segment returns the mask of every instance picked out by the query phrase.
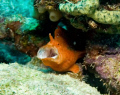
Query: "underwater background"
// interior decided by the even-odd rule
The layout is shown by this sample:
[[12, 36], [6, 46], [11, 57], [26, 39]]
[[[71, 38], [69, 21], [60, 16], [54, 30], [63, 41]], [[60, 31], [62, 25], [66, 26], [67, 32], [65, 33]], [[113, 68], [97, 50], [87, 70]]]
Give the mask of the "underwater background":
[[56, 0], [0, 0], [0, 95], [38, 95], [120, 95], [120, 31], [120, 0]]

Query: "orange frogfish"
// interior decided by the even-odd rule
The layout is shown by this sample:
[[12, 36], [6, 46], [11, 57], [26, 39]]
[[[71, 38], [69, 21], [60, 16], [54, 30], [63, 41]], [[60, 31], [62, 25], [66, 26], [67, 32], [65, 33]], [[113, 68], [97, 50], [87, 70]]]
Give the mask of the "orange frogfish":
[[44, 46], [43, 46], [39, 49], [37, 53], [37, 57], [41, 60], [42, 60], [42, 61], [45, 66], [49, 66], [51, 68], [56, 71], [62, 72], [71, 71], [75, 73], [78, 73], [80, 71], [80, 67], [76, 64], [75, 64], [78, 58], [83, 57], [83, 55], [86, 53], [83, 51], [76, 51], [70, 48], [69, 47], [69, 46], [65, 40], [63, 30], [61, 27], [58, 27], [55, 31], [55, 35], [54, 39], [50, 33], [49, 35], [50, 41]]

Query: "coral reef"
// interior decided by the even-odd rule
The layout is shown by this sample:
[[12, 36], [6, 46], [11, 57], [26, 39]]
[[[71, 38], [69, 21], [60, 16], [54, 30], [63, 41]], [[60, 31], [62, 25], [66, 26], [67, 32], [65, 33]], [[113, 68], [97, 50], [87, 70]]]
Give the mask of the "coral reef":
[[21, 25], [20, 21], [13, 21], [8, 23], [7, 22], [7, 26], [6, 24], [3, 31], [1, 34], [1, 39], [10, 38], [8, 39], [12, 41], [12, 43], [14, 43], [17, 49], [31, 56], [35, 56], [37, 52], [37, 50], [38, 50], [40, 46], [45, 45], [43, 44], [47, 43], [44, 39], [46, 38], [40, 37], [36, 37], [38, 36], [29, 33], [29, 35], [27, 30], [22, 31], [21, 28], [20, 30]]
[[53, 95], [57, 93], [57, 95], [80, 95], [78, 94], [85, 95], [101, 95], [96, 89], [96, 88], [90, 86], [83, 81], [81, 82], [80, 80], [72, 78], [68, 75], [61, 75], [59, 74], [57, 75], [49, 73], [43, 73], [40, 71], [34, 69], [30, 69], [30, 68], [26, 66], [22, 66], [17, 63], [14, 63], [10, 64], [0, 64], [0, 72], [1, 70], [0, 76], [3, 76], [1, 77], [0, 78], [0, 93], [5, 95], [6, 93], [7, 95], [14, 94], [23, 94], [46, 95]]
[[19, 35], [15, 34], [15, 39], [14, 37], [15, 41], [16, 42], [14, 42], [16, 47], [18, 50], [23, 52], [27, 54], [32, 57], [37, 55], [37, 52], [39, 48], [40, 47], [46, 44], [47, 40], [46, 42], [44, 38], [43, 40], [42, 37], [38, 37], [30, 34], [24, 35]]
[[63, 2], [59, 4], [59, 9], [62, 13], [64, 17], [68, 20], [69, 20], [69, 23], [74, 27], [78, 29], [82, 29], [84, 31], [88, 31], [93, 29], [97, 31], [98, 32], [102, 32], [114, 34], [112, 33], [118, 33], [119, 35], [120, 27], [120, 19], [119, 15], [120, 15], [119, 9], [120, 11], [119, 5], [119, 1], [110, 1], [94, 0], [96, 1], [92, 0], [82, 0], [75, 3], [74, 3], [70, 1]]
[[34, 14], [34, 7], [33, 3], [34, 5], [34, 0], [26, 0], [28, 1], [20, 0], [22, 1], [14, 0], [1, 0], [0, 3], [1, 7], [0, 5], [0, 10], [1, 16], [5, 16], [4, 17], [12, 15], [21, 14], [26, 17], [32, 17]]
[[98, 8], [100, 4], [99, 5], [99, 0], [81, 0], [81, 1], [75, 4], [70, 2], [71, 3], [60, 4], [59, 6], [59, 10], [66, 13], [76, 16], [83, 15], [87, 15], [87, 16], [92, 18], [96, 21], [103, 24], [109, 24], [116, 25], [120, 24], [120, 19], [119, 15], [120, 17], [120, 12], [118, 11], [111, 11], [103, 9], [104, 10], [100, 10], [96, 9]]
[[[36, 36], [36, 34], [34, 34], [35, 31], [38, 26], [42, 28], [43, 25], [39, 26], [41, 23], [41, 22], [34, 18], [33, 18], [35, 13], [34, 6], [33, 7], [34, 0], [29, 0], [21, 3], [16, 0], [10, 0], [12, 1], [6, 0], [2, 1], [0, 1], [1, 6], [2, 4], [0, 11], [1, 12], [0, 19], [0, 27], [1, 25], [0, 32], [0, 39], [2, 39], [11, 38], [7, 40], [11, 40], [12, 43], [15, 43], [15, 45], [17, 48], [19, 50], [25, 53], [26, 53], [31, 56], [35, 56], [39, 47], [48, 42], [45, 40], [46, 38]], [[5, 9], [6, 9], [6, 11], [2, 10]], [[43, 29], [42, 29], [43, 31], [45, 30]], [[9, 6], [8, 4], [9, 1]], [[27, 5], [28, 3], [28, 7]], [[51, 27], [50, 25], [49, 27]], [[48, 32], [47, 30], [46, 32]], [[17, 7], [18, 6], [20, 7]]]
[[[68, 74], [74, 77], [74, 76], [80, 79], [81, 76], [77, 75], [77, 73], [80, 69], [81, 74], [89, 73], [91, 72], [101, 79], [103, 84], [106, 86], [111, 95], [120, 95], [120, 64], [119, 66], [120, 60], [120, 35], [119, 37], [120, 29], [120, 6], [119, 1], [115, 0], [79, 0], [29, 0], [25, 1], [11, 0], [1, 0], [0, 3], [0, 39], [0, 61], [7, 63], [16, 61], [23, 64], [27, 63], [31, 58], [32, 56], [32, 60], [26, 65], [31, 67], [21, 66], [15, 63], [9, 65], [5, 64], [0, 64], [0, 72], [1, 70], [0, 76], [5, 76], [0, 79], [0, 90], [0, 94], [29, 94], [27, 93], [36, 94], [51, 94], [56, 93], [65, 95], [67, 94], [72, 95], [87, 94], [95, 95], [91, 88], [87, 88], [87, 84], [81, 87], [80, 86], [85, 83], [72, 78], [72, 79], [67, 75], [56, 75], [60, 73], [64, 74], [69, 72], [65, 71], [73, 71]], [[56, 32], [54, 38], [52, 36], [55, 29]], [[38, 70], [34, 70], [34, 64], [37, 69]], [[21, 51], [27, 54], [26, 55], [18, 51]], [[50, 74], [43, 74], [48, 71]], [[49, 43], [48, 34], [50, 38], [50, 42]], [[38, 81], [44, 81], [43, 84]], [[67, 80], [68, 76], [71, 81]], [[95, 78], [91, 78], [93, 82]], [[92, 76], [88, 74], [89, 78]], [[58, 27], [56, 26], [61, 26], [62, 28]], [[54, 75], [50, 72], [55, 73]], [[78, 54], [80, 55], [78, 58]], [[9, 80], [5, 80], [9, 78]], [[45, 92], [47, 88], [47, 92]], [[43, 71], [44, 73], [40, 72]], [[32, 90], [35, 89], [36, 91]]]
[[0, 5], [0, 11], [1, 15], [0, 15], [1, 17], [0, 18], [5, 19], [3, 20], [5, 24], [6, 24], [13, 21], [20, 21], [22, 24], [21, 28], [20, 26], [21, 30], [22, 31], [27, 30], [31, 30], [35, 29], [38, 25], [39, 24], [37, 20], [33, 18], [35, 10], [34, 11], [34, 7], [33, 3], [34, 5], [34, 0], [30, 0], [24, 1], [21, 3], [20, 1], [16, 0], [1, 0], [0, 3], [1, 7]]
[[8, 63], [13, 62], [19, 62], [21, 64], [25, 64], [29, 61], [31, 60], [30, 56], [27, 55], [21, 52], [16, 49], [14, 43], [10, 41], [4, 40], [5, 41], [0, 41], [0, 62], [4, 62]]
[[16, 33], [21, 34], [25, 33], [27, 31], [33, 30], [39, 25], [38, 20], [37, 20], [33, 18], [27, 17], [23, 17], [22, 15], [16, 14], [17, 15], [13, 15], [9, 17], [7, 17], [5, 18], [4, 23], [7, 24], [12, 22], [19, 21], [21, 25], [20, 26], [16, 31]]
[[54, 22], [58, 21], [62, 16], [62, 14], [58, 11], [54, 10], [50, 10], [49, 13], [49, 19]]
[[39, 13], [42, 14], [44, 14], [47, 10], [49, 13], [49, 17], [51, 21], [55, 22], [59, 21], [62, 16], [61, 12], [58, 10], [58, 6], [60, 2], [64, 1], [65, 0], [60, 0], [56, 1], [52, 0], [37, 0], [35, 5], [37, 8]]
[[97, 77], [99, 77], [105, 82], [104, 85], [106, 85], [108, 89], [111, 93], [111, 95], [119, 95], [120, 93], [120, 70], [119, 72], [120, 66], [120, 47], [119, 49], [120, 42], [120, 38], [119, 40], [120, 35], [116, 34], [109, 35], [107, 34], [98, 34], [97, 32], [96, 36], [93, 37], [91, 41], [90, 39], [88, 42], [88, 46], [87, 44], [86, 49], [87, 54], [85, 58], [84, 59], [84, 65], [86, 65], [89, 69], [89, 67], [91, 68], [90, 71], [93, 70]]
[[27, 65], [29, 67], [32, 69], [36, 69], [41, 71], [45, 73], [55, 72], [54, 73], [56, 72], [49, 67], [44, 65], [42, 61], [40, 60], [35, 56], [36, 57], [32, 57], [31, 61], [28, 62]]

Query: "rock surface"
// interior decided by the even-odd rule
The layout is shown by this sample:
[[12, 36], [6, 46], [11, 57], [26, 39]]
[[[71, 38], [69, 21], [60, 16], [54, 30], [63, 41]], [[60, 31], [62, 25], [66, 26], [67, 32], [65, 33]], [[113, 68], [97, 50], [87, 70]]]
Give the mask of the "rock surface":
[[44, 73], [35, 69], [32, 69], [28, 67], [23, 65], [19, 65], [18, 63], [12, 63], [8, 65], [8, 64], [1, 63], [0, 66], [0, 95], [34, 95], [56, 95], [57, 92], [57, 95], [100, 95], [100, 94], [96, 89], [96, 88], [90, 86], [84, 82], [82, 80], [82, 82], [77, 79], [72, 78], [68, 75], [64, 75], [56, 74], [58, 75], [51, 73]]

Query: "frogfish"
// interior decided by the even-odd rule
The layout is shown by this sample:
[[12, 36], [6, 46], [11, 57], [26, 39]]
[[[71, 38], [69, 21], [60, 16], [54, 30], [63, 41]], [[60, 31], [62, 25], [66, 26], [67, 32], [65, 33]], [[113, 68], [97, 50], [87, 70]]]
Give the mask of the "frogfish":
[[43, 64], [46, 66], [48, 66], [54, 70], [60, 72], [65, 72], [70, 71], [74, 73], [77, 73], [82, 70], [81, 69], [79, 66], [80, 65], [75, 64], [78, 59], [82, 57], [83, 57], [83, 56], [85, 53], [85, 51], [77, 51], [70, 48], [69, 47], [69, 46], [66, 41], [64, 37], [64, 33], [62, 28], [58, 26], [58, 27], [55, 31], [55, 37], [53, 38], [50, 32], [49, 35], [50, 41], [45, 45], [40, 48], [39, 49], [37, 53], [37, 58], [41, 60], [42, 60]]

